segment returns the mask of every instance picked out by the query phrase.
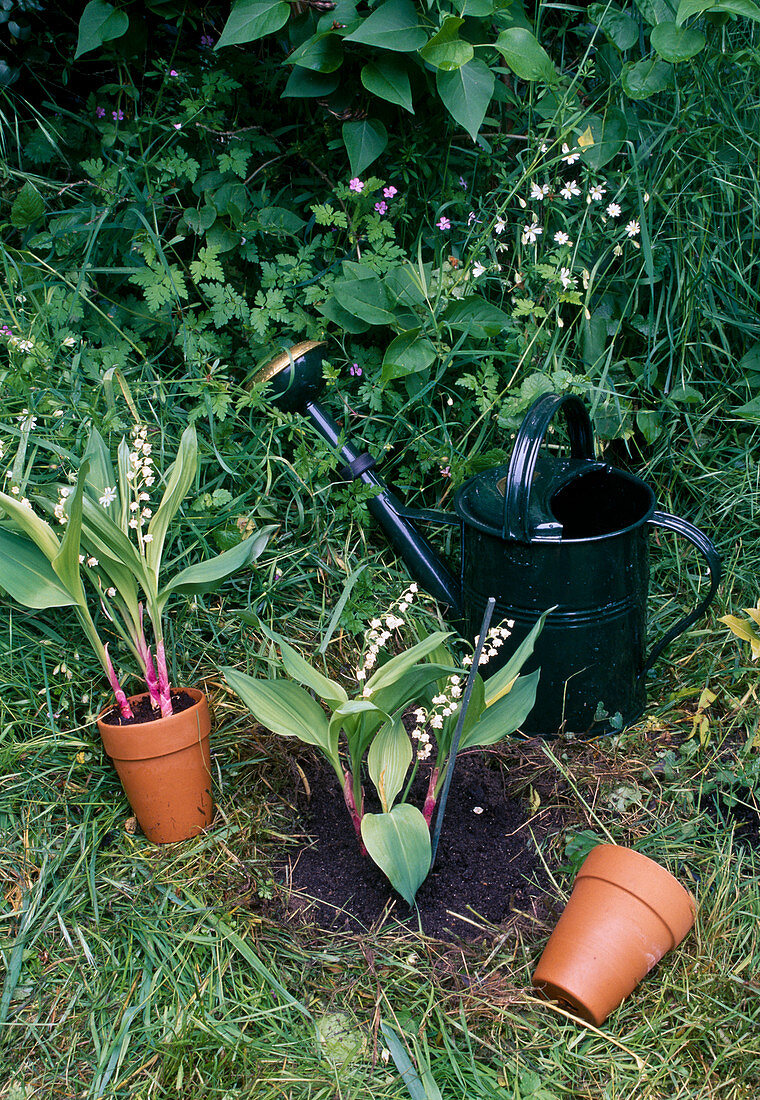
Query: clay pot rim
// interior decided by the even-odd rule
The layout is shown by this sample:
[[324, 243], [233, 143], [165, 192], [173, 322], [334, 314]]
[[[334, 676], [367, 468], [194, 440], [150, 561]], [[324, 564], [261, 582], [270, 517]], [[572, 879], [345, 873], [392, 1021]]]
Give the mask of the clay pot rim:
[[[198, 688], [175, 688], [174, 691], [184, 691], [194, 699], [194, 705], [185, 710], [169, 716], [159, 716], [148, 721], [122, 725], [110, 723], [103, 720], [103, 716], [113, 709], [113, 703], [103, 710], [96, 721], [107, 754], [114, 760], [142, 760], [168, 755], [207, 738], [210, 732], [210, 721], [206, 694]], [[130, 704], [147, 696], [147, 691], [129, 697]]]
[[599, 844], [590, 851], [577, 875], [577, 879], [594, 878], [608, 883], [634, 896], [654, 912], [669, 929], [676, 943], [680, 942], [694, 922], [698, 907], [695, 897], [666, 867], [640, 852], [628, 847], [611, 844]]

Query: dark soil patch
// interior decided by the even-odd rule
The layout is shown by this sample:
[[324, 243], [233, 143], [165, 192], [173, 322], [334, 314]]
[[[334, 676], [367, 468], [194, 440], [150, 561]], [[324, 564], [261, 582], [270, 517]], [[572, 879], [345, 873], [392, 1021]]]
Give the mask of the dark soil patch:
[[[102, 716], [101, 720], [110, 725], [122, 726], [155, 721], [161, 718], [160, 710], [154, 710], [151, 705], [148, 693], [130, 702], [133, 718], [124, 718], [116, 705], [106, 714]], [[181, 690], [170, 694], [174, 714], [180, 713], [194, 706], [197, 701], [187, 692]]]
[[[502, 925], [520, 911], [535, 911], [546, 884], [546, 877], [531, 834], [541, 832], [542, 815], [531, 818], [522, 804], [507, 795], [503, 771], [498, 762], [480, 753], [458, 759], [451, 787], [435, 866], [417, 894], [419, 923], [425, 933], [443, 939], [470, 939], [484, 934], [488, 925]], [[307, 775], [312, 795], [304, 811], [303, 827], [311, 842], [289, 860], [288, 866], [275, 869], [275, 878], [285, 883], [282, 893], [285, 908], [328, 930], [359, 931], [396, 921], [417, 929], [418, 914], [399, 897], [370, 858], [361, 855], [337, 782], [330, 770], [316, 763]], [[410, 801], [421, 806], [427, 777], [417, 779]], [[366, 790], [366, 810], [375, 811], [370, 795]]]

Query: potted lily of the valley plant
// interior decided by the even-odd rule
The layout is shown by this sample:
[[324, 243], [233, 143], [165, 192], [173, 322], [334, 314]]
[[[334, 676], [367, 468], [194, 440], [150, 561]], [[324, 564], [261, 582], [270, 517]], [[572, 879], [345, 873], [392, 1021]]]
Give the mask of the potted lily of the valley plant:
[[[410, 906], [432, 865], [431, 821], [444, 781], [471, 657], [458, 666], [445, 644], [452, 634], [435, 631], [412, 647], [389, 658], [385, 646], [404, 623], [402, 616], [418, 591], [413, 583], [389, 612], [371, 621], [352, 695], [342, 684], [321, 674], [281, 637], [262, 625], [261, 630], [280, 648], [277, 663], [285, 675], [267, 681], [228, 667], [221, 669], [228, 684], [262, 725], [278, 735], [296, 738], [317, 748], [334, 770], [362, 854], [368, 854]], [[535, 702], [539, 673], [519, 674], [545, 621], [543, 616], [504, 666], [486, 681], [477, 672], [459, 743], [460, 751], [493, 745], [514, 733], [526, 719]], [[496, 655], [510, 633], [509, 624], [489, 630], [480, 666]], [[427, 776], [427, 790], [421, 809], [408, 801], [413, 780], [420, 768]], [[377, 789], [381, 813], [364, 811], [364, 771]]]
[[[211, 558], [178, 569], [174, 561], [170, 578], [163, 577], [167, 533], [194, 481], [198, 465], [197, 437], [192, 425], [183, 432], [175, 460], [162, 480], [156, 470], [146, 428], [137, 426], [119, 443], [116, 467], [98, 430], [91, 431], [74, 483], [58, 487], [57, 500], [41, 494], [28, 500], [17, 480], [24, 461], [13, 463], [7, 492], [0, 492], [0, 511], [7, 518], [0, 526], [0, 589], [32, 610], [72, 606], [113, 690], [115, 702], [97, 718], [100, 733], [145, 835], [157, 844], [186, 838], [199, 832], [212, 821], [209, 736], [210, 720], [205, 694], [195, 688], [174, 689], [170, 686], [163, 625], [166, 606], [172, 596], [207, 592], [260, 555], [275, 527], [265, 527], [239, 544]], [[119, 635], [139, 667], [146, 691], [128, 698], [89, 607], [93, 598], [106, 618], [109, 632]], [[22, 432], [21, 452], [26, 447], [29, 427]]]

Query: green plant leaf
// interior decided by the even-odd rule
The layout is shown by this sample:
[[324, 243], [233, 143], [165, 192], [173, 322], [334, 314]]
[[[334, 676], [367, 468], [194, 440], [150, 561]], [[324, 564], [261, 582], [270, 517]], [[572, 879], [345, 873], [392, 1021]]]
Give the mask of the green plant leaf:
[[403, 786], [413, 756], [411, 741], [400, 718], [385, 723], [375, 735], [370, 746], [367, 761], [368, 771], [380, 798], [383, 812], [388, 813]]
[[645, 21], [651, 25], [664, 21], [671, 21], [675, 18], [676, 10], [678, 6], [678, 0], [634, 0], [635, 5], [641, 13]]
[[366, 684], [365, 690], [374, 693], [387, 688], [397, 682], [404, 673], [421, 661], [441, 643], [451, 636], [451, 632], [435, 632], [409, 649], [392, 658], [376, 671]]
[[690, 59], [702, 51], [706, 44], [706, 37], [703, 32], [695, 28], [682, 28], [671, 22], [661, 22], [651, 30], [651, 45], [666, 62], [678, 63]]
[[504, 58], [506, 63], [518, 77], [526, 81], [543, 80], [549, 83], [555, 83], [558, 78], [554, 65], [546, 52], [532, 33], [521, 27], [510, 27], [500, 33], [494, 45]]
[[[109, 451], [102, 437], [95, 427], [90, 433], [82, 458], [82, 465], [86, 465], [85, 487], [99, 501], [106, 489], [117, 489], [116, 477]], [[119, 511], [118, 489], [116, 496], [110, 504], [101, 506], [109, 517], [115, 520]]]
[[624, 112], [615, 107], [609, 107], [604, 116], [596, 115], [585, 116], [581, 124], [584, 131], [590, 127], [594, 143], [582, 149], [582, 159], [590, 168], [599, 171], [619, 153], [628, 134], [628, 123]]
[[427, 37], [425, 29], [420, 25], [415, 7], [411, 0], [387, 0], [368, 16], [356, 30], [346, 36], [344, 40], [397, 52], [410, 53], [417, 51], [425, 44]]
[[345, 122], [342, 128], [342, 138], [349, 157], [350, 168], [352, 175], [358, 175], [381, 155], [388, 143], [388, 136], [385, 126], [378, 120], [369, 118], [359, 121]]
[[466, 331], [479, 338], [493, 339], [510, 326], [510, 317], [499, 308], [478, 295], [474, 294], [452, 303], [444, 312], [443, 318], [451, 328]]
[[283, 0], [236, 0], [219, 39], [214, 48], [217, 50], [223, 47], [255, 41], [277, 31], [288, 21], [291, 6]]
[[75, 605], [76, 601], [54, 572], [47, 557], [26, 537], [0, 526], [0, 554], [3, 564], [0, 574], [0, 588], [23, 606], [35, 609], [43, 609]]
[[422, 336], [420, 328], [414, 328], [395, 337], [385, 352], [382, 367], [381, 386], [390, 380], [426, 370], [435, 360], [437, 356], [434, 346], [427, 336]]
[[328, 74], [335, 72], [342, 65], [343, 55], [343, 47], [341, 38], [332, 32], [314, 35], [299, 46], [287, 59], [288, 63], [313, 71]]
[[428, 63], [437, 69], [444, 71], [453, 71], [459, 69], [474, 57], [474, 49], [472, 44], [460, 38], [458, 33], [459, 29], [464, 22], [463, 18], [452, 15], [446, 15], [440, 28], [419, 51], [420, 56]]
[[102, 0], [89, 0], [79, 20], [78, 39], [74, 60], [78, 59], [83, 54], [99, 48], [106, 42], [114, 40], [125, 34], [129, 27], [129, 17], [125, 11], [117, 10], [113, 5]]
[[27, 179], [11, 206], [11, 222], [14, 227], [24, 229], [34, 224], [43, 217], [45, 208], [43, 199], [35, 186]]
[[285, 88], [281, 94], [281, 98], [325, 98], [335, 91], [340, 81], [340, 75], [337, 71], [333, 73], [323, 73], [294, 66], [288, 78]]
[[639, 41], [639, 24], [635, 14], [631, 9], [624, 11], [607, 3], [600, 2], [588, 4], [588, 15], [590, 20], [601, 28], [605, 34], [619, 50], [624, 51], [629, 49]]
[[280, 647], [283, 665], [288, 675], [302, 685], [312, 690], [333, 709], [348, 701], [347, 693], [341, 685], [325, 676], [311, 665], [276, 632], [261, 623], [260, 628], [264, 634]]
[[330, 737], [327, 718], [319, 704], [300, 686], [284, 680], [262, 680], [228, 667], [221, 667], [221, 671], [230, 687], [240, 698], [259, 722], [273, 733], [286, 737], [294, 737], [321, 750], [333, 766], [339, 769], [340, 765], [337, 753], [337, 740]]
[[0, 507], [9, 517], [13, 519], [22, 530], [43, 553], [50, 562], [56, 556], [60, 549], [60, 541], [48, 523], [43, 520], [30, 508], [22, 504], [13, 496], [0, 492]]
[[64, 585], [73, 595], [78, 605], [86, 605], [86, 598], [81, 578], [80, 562], [84, 485], [88, 470], [87, 463], [82, 463], [74, 490], [67, 500], [68, 510], [68, 520], [65, 526], [58, 553], [51, 560], [51, 566]]
[[361, 827], [362, 838], [370, 856], [387, 877], [396, 891], [412, 906], [418, 889], [427, 876], [431, 862], [431, 846], [429, 830], [421, 812], [409, 803], [401, 803], [393, 808], [388, 814], [364, 814]]
[[227, 577], [238, 571], [258, 558], [266, 546], [273, 532], [278, 528], [274, 525], [270, 525], [258, 531], [231, 548], [211, 558], [188, 567], [177, 574], [166, 585], [159, 594], [159, 603], [162, 607], [170, 593], [196, 594], [212, 591]]
[[151, 519], [148, 528], [148, 534], [153, 537], [148, 544], [145, 557], [149, 568], [158, 576], [167, 531], [169, 526], [194, 482], [197, 468], [197, 438], [193, 425], [185, 429], [181, 438], [176, 459], [168, 471], [166, 487], [158, 508]]
[[333, 295], [340, 306], [349, 313], [372, 325], [392, 325], [396, 318], [390, 298], [380, 279], [372, 274], [369, 278], [353, 279], [336, 282], [333, 286]]
[[464, 128], [474, 141], [481, 126], [493, 94], [495, 79], [494, 74], [486, 64], [479, 59], [474, 59], [454, 72], [446, 72], [440, 69], [436, 73], [436, 87], [442, 102], [453, 119]]
[[621, 72], [621, 84], [626, 95], [635, 100], [642, 100], [671, 87], [673, 73], [671, 65], [659, 59], [649, 59], [641, 61], [625, 63]]
[[365, 64], [361, 71], [361, 82], [365, 89], [382, 100], [401, 106], [410, 113], [414, 114], [409, 73], [405, 61], [401, 58], [391, 55], [378, 57], [377, 61]]
[[350, 756], [362, 758], [364, 751], [364, 742], [370, 740], [382, 723], [390, 720], [389, 715], [368, 699], [355, 699], [339, 705], [335, 709], [329, 723], [329, 734], [337, 749], [341, 731], [345, 731]]
[[509, 686], [522, 669], [525, 663], [534, 652], [535, 642], [543, 629], [547, 616], [551, 612], [547, 610], [540, 617], [506, 663], [488, 678], [486, 683], [485, 698], [486, 706], [490, 706], [509, 690]]
[[676, 24], [680, 26], [691, 16], [701, 14], [705, 12], [732, 14], [760, 22], [760, 7], [751, 0], [681, 0], [675, 19]]
[[540, 674], [540, 669], [530, 674], [519, 677], [510, 691], [496, 702], [486, 708], [480, 718], [462, 738], [459, 750], [479, 746], [493, 745], [514, 733], [523, 723], [534, 706]]
[[383, 711], [391, 715], [398, 713], [411, 704], [418, 701], [422, 692], [431, 684], [456, 673], [460, 670], [452, 666], [424, 661], [405, 672], [390, 685], [373, 692], [373, 702]]

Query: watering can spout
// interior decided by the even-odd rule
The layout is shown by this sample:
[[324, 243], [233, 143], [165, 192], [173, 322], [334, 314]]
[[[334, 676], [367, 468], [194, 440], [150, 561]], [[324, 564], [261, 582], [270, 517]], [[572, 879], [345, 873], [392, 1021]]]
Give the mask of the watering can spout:
[[452, 617], [461, 618], [463, 611], [461, 584], [428, 541], [414, 526], [413, 518], [431, 519], [447, 523], [458, 523], [456, 517], [447, 513], [415, 512], [404, 507], [374, 470], [375, 460], [367, 453], [360, 453], [349, 443], [342, 439], [343, 432], [317, 401], [324, 386], [322, 344], [312, 340], [289, 348], [256, 373], [254, 383], [268, 382], [267, 396], [283, 411], [298, 412], [307, 417], [317, 431], [337, 452], [345, 464], [342, 474], [346, 480], [358, 480], [377, 491], [366, 503], [369, 510], [382, 527], [390, 543], [405, 563], [412, 577], [425, 591], [451, 609]]

